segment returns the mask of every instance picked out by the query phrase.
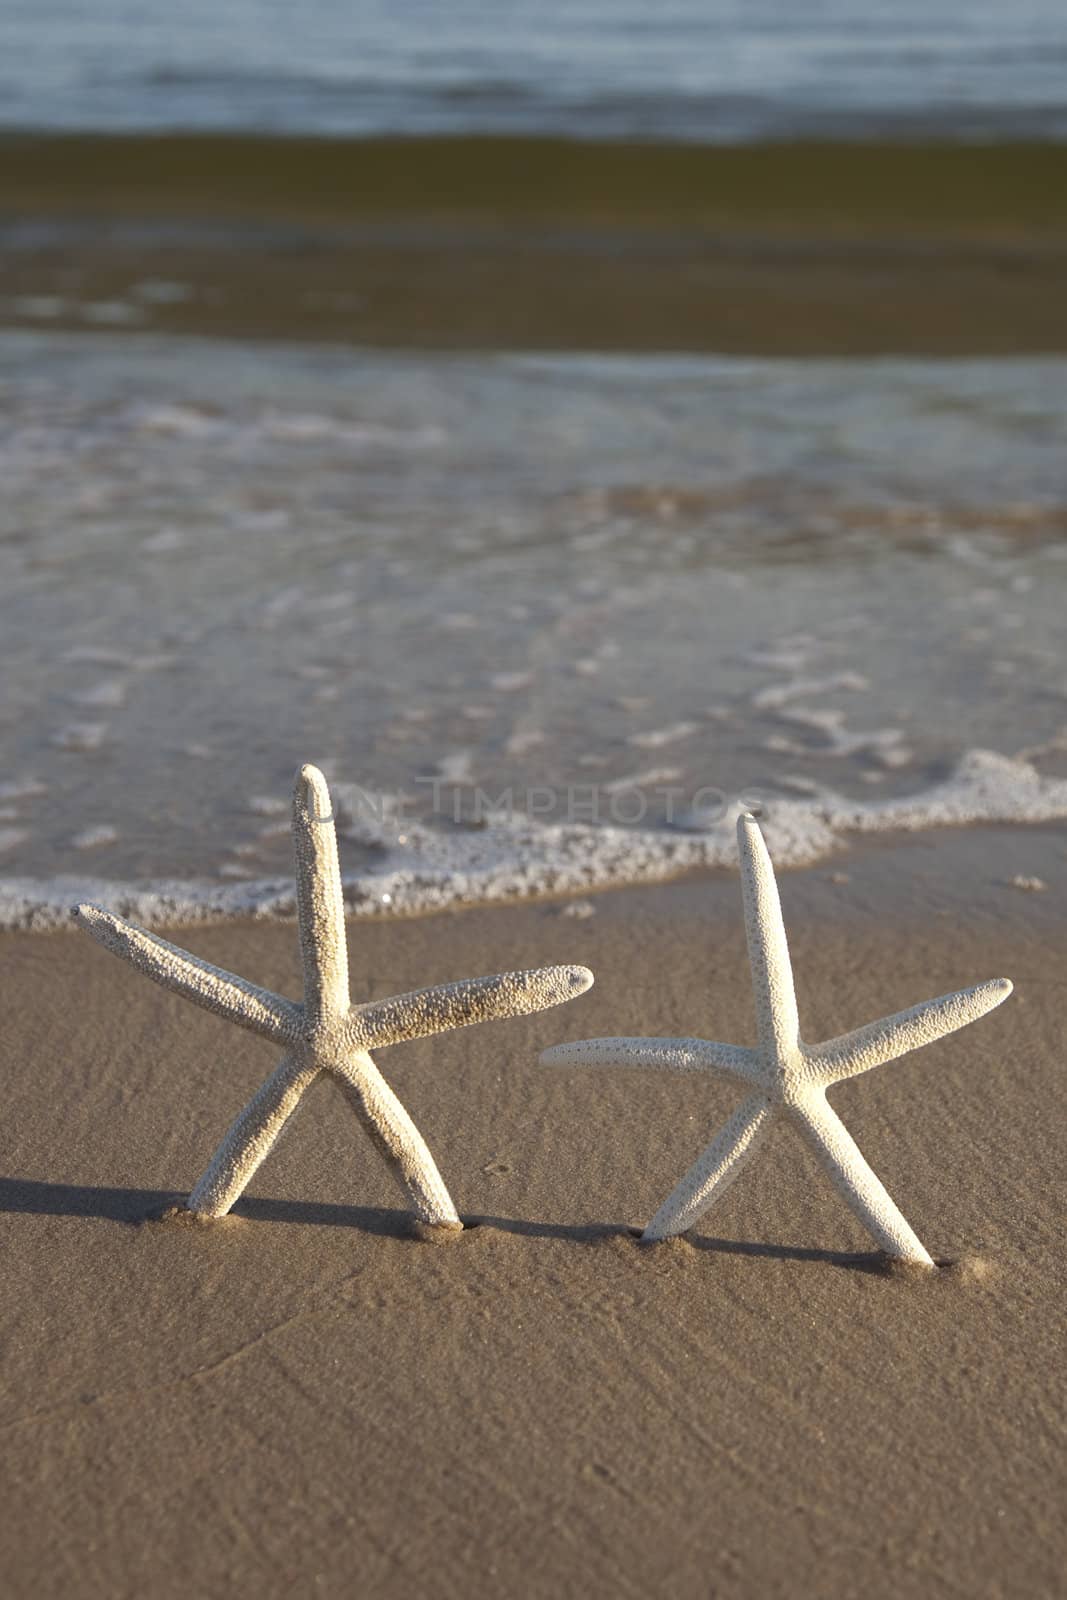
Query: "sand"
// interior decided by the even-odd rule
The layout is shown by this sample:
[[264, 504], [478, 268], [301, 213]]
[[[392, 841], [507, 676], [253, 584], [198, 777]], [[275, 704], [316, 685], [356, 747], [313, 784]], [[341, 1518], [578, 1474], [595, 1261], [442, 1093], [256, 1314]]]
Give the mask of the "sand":
[[[233, 1219], [206, 1226], [141, 1221], [191, 1185], [227, 1120], [272, 1064], [270, 1049], [156, 988], [75, 934], [4, 936], [6, 1113], [1, 1128], [4, 1594], [14, 1597], [343, 1595], [477, 1597], [1047, 1596], [1062, 1591], [1063, 1268], [1056, 1183], [1064, 1085], [1065, 830], [977, 830], [877, 843], [781, 880], [806, 1033], [814, 1039], [979, 978], [1012, 976], [1016, 996], [974, 1029], [839, 1088], [833, 1101], [926, 1245], [953, 1265], [918, 1283], [884, 1273], [864, 1234], [785, 1126], [689, 1240], [642, 1248], [632, 1236], [728, 1111], [732, 1091], [705, 1080], [617, 1072], [560, 1073], [535, 1064], [543, 1044], [599, 1032], [700, 1033], [745, 1042], [753, 1031], [735, 876], [603, 893], [585, 920], [547, 903], [360, 925], [351, 931], [353, 990], [363, 996], [514, 965], [578, 959], [598, 972], [592, 993], [558, 1011], [383, 1052], [379, 1061], [426, 1134], [462, 1213], [480, 1222], [443, 1246], [413, 1239], [385, 1174], [340, 1097], [326, 1083], [311, 1093]], [[248, 922], [186, 931], [189, 946], [270, 986], [298, 990], [295, 928]], [[1046, 893], [1010, 886], [1015, 874], [1042, 877]]]
[[793, 356], [902, 354], [947, 356], [1063, 352], [1067, 347], [1063, 306], [1067, 264], [1067, 156], [1064, 145], [1024, 142], [986, 146], [804, 141], [736, 147], [500, 138], [337, 140], [177, 134], [165, 137], [7, 137], [0, 140], [0, 324], [335, 341], [399, 348], [713, 352]]

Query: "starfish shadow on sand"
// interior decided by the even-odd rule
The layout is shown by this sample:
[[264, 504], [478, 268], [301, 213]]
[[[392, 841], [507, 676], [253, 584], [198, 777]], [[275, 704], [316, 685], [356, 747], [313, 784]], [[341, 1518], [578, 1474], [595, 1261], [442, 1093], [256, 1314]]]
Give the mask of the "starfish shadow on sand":
[[[182, 1204], [183, 1197], [178, 1191], [97, 1185], [59, 1184], [20, 1178], [0, 1178], [0, 1213], [100, 1219], [136, 1227], [159, 1219]], [[244, 1195], [237, 1203], [231, 1215], [257, 1222], [348, 1227], [383, 1236], [407, 1237], [412, 1235], [412, 1217], [408, 1210]]]
[[[62, 1184], [19, 1178], [0, 1178], [0, 1214], [87, 1218], [117, 1222], [134, 1228], [157, 1221], [182, 1203], [179, 1192], [115, 1186]], [[231, 1214], [255, 1223], [346, 1228], [376, 1237], [410, 1240], [417, 1234], [409, 1211], [391, 1208], [244, 1195]], [[592, 1246], [626, 1238], [642, 1245], [641, 1229], [619, 1223], [589, 1222], [570, 1224], [486, 1214], [463, 1215], [464, 1236], [481, 1230], [530, 1239], [562, 1240]], [[686, 1242], [694, 1249], [708, 1254], [822, 1263], [863, 1273], [882, 1274], [887, 1268], [883, 1252], [846, 1252], [816, 1248], [730, 1240], [691, 1234]]]
[[[60, 1184], [10, 1176], [0, 1179], [0, 1213], [100, 1219], [137, 1227], [161, 1219], [181, 1205], [182, 1195], [176, 1191], [97, 1185]], [[243, 1195], [230, 1215], [256, 1223], [343, 1228], [385, 1237], [408, 1238], [415, 1236], [411, 1212], [394, 1208], [355, 1205], [333, 1202]], [[566, 1239], [588, 1243], [604, 1238], [635, 1235], [635, 1230], [624, 1225], [590, 1222], [579, 1224], [554, 1223], [478, 1213], [463, 1216], [464, 1232], [484, 1230], [535, 1238]]]

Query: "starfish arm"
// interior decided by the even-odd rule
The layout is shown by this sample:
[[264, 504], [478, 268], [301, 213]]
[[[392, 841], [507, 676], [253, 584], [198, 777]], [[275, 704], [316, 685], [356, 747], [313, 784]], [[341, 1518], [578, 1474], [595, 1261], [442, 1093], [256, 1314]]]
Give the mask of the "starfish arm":
[[188, 1209], [201, 1215], [218, 1218], [228, 1213], [276, 1142], [286, 1122], [295, 1110], [301, 1097], [320, 1070], [294, 1055], [287, 1054], [236, 1118], [212, 1157], [210, 1163], [189, 1197]]
[[766, 1135], [774, 1115], [769, 1099], [762, 1095], [752, 1095], [741, 1104], [660, 1207], [645, 1229], [642, 1238], [648, 1242], [659, 1241], [686, 1231], [719, 1197], [731, 1183]]
[[419, 1220], [432, 1226], [459, 1229], [462, 1224], [429, 1149], [407, 1111], [383, 1077], [369, 1054], [360, 1050], [350, 1058], [331, 1065], [358, 1119], [411, 1204]]
[[932, 1259], [867, 1162], [847, 1129], [820, 1092], [815, 1092], [790, 1105], [789, 1110], [810, 1143], [832, 1183], [884, 1252], [889, 1256], [927, 1266], [934, 1266]]
[[311, 1022], [344, 1015], [349, 1005], [348, 967], [343, 898], [335, 826], [328, 786], [322, 773], [312, 765], [304, 765], [296, 776], [292, 808], [292, 828], [296, 865], [297, 902], [304, 975], [305, 1009]]
[[792, 969], [778, 891], [772, 865], [762, 834], [754, 817], [746, 813], [738, 818], [737, 833], [746, 934], [753, 985], [759, 1042], [783, 1053], [794, 1049], [798, 1043], [799, 1027]]
[[95, 940], [148, 977], [210, 1011], [284, 1046], [294, 1042], [302, 1029], [301, 1007], [207, 962], [101, 908], [84, 903], [74, 908], [74, 918]]
[[1005, 979], [994, 979], [967, 989], [932, 999], [819, 1045], [808, 1053], [820, 1082], [829, 1085], [861, 1074], [924, 1045], [929, 1044], [979, 1019], [1004, 1001], [1012, 992], [1012, 983]]
[[583, 967], [556, 966], [466, 980], [416, 991], [358, 1007], [350, 1013], [346, 1033], [354, 1049], [378, 1048], [486, 1021], [515, 1017], [536, 1012], [560, 1004], [586, 991], [593, 984], [593, 974]]
[[679, 1072], [709, 1072], [750, 1083], [755, 1079], [759, 1057], [755, 1051], [738, 1046], [693, 1038], [614, 1037], [583, 1040], [560, 1044], [542, 1052], [539, 1058], [542, 1065], [655, 1068]]

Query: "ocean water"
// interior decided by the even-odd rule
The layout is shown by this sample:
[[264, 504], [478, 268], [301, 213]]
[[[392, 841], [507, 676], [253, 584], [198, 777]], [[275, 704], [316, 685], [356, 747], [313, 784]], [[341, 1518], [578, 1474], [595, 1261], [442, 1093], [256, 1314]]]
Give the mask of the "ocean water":
[[201, 914], [292, 909], [286, 810], [294, 767], [314, 759], [335, 782], [353, 910], [410, 908], [533, 890], [570, 890], [732, 859], [731, 819], [742, 805], [760, 807], [780, 860], [827, 856], [857, 830], [1067, 815], [1067, 674], [1062, 647], [1067, 575], [1067, 360], [789, 362], [707, 358], [427, 355], [140, 336], [0, 332], [0, 631], [5, 665], [0, 731], [0, 922], [49, 925], [86, 892], [157, 922]]
[[6, 0], [0, 11], [0, 125], [12, 128], [140, 130], [184, 128], [265, 130], [327, 134], [497, 132], [740, 141], [766, 136], [930, 135], [961, 139], [1067, 135], [1067, 6], [1050, 0], [904, 0], [878, 8], [851, 0], [670, 0], [653, 7], [635, 0], [460, 0], [446, 6], [378, 0], [228, 0], [227, 4], [164, 0]]

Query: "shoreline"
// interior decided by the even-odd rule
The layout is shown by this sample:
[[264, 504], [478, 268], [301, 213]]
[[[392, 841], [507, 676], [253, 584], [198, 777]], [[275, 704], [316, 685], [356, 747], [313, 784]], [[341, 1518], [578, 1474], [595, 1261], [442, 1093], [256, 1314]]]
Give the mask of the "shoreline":
[[[522, 836], [511, 855], [479, 862], [482, 829], [467, 835], [475, 860], [454, 853], [449, 864], [433, 849], [442, 839], [425, 829], [428, 857], [396, 847], [378, 870], [341, 872], [347, 918], [354, 922], [392, 922], [502, 907], [555, 906], [660, 885], [714, 881], [737, 870], [733, 826], [713, 834], [587, 829], [553, 846], [552, 830]], [[935, 807], [886, 829], [849, 822], [844, 802], [839, 827], [812, 833], [803, 816], [786, 817], [784, 805], [764, 822], [765, 835], [779, 870], [788, 874], [822, 870], [832, 875], [874, 852], [881, 858], [902, 852], [941, 850], [959, 858], [967, 874], [982, 873], [991, 853], [1000, 857], [998, 885], [1006, 890], [1043, 877], [1040, 865], [1051, 841], [1067, 837], [1067, 821], [1062, 804], [1033, 805], [1030, 817], [946, 811], [939, 818]], [[173, 879], [124, 881], [66, 873], [47, 880], [0, 876], [0, 935], [69, 932], [69, 906], [86, 900], [153, 930], [289, 922], [295, 914], [295, 888], [289, 869], [261, 879]], [[899, 803], [905, 818], [909, 807], [906, 798]], [[352, 849], [342, 831], [342, 851]]]
[[0, 136], [0, 325], [144, 329], [246, 338], [322, 340], [404, 349], [687, 351], [766, 355], [992, 355], [1067, 351], [1062, 289], [1067, 281], [1067, 144], [940, 145], [801, 142], [730, 147], [483, 138], [344, 140], [224, 136]]
[[[838, 871], [810, 868], [780, 878], [805, 1036], [818, 1039], [968, 982], [1008, 975], [1017, 992], [982, 1023], [843, 1086], [832, 1097], [846, 1124], [929, 1249], [958, 1265], [920, 1282], [882, 1273], [865, 1234], [786, 1128], [687, 1239], [647, 1251], [630, 1237], [731, 1109], [730, 1088], [695, 1076], [540, 1068], [536, 1051], [564, 1039], [619, 1032], [750, 1039], [753, 1012], [736, 875], [604, 893], [581, 922], [542, 902], [351, 927], [353, 994], [362, 1000], [476, 972], [571, 959], [593, 967], [597, 985], [568, 1007], [382, 1051], [380, 1065], [426, 1135], [462, 1215], [480, 1222], [440, 1249], [413, 1240], [384, 1169], [327, 1086], [310, 1096], [229, 1222], [198, 1227], [132, 1226], [185, 1190], [238, 1105], [271, 1069], [271, 1049], [156, 987], [83, 937], [0, 935], [6, 971], [21, 1000], [9, 1031], [9, 1112], [0, 1133], [0, 1215], [10, 1287], [2, 1313], [10, 1580], [39, 1592], [275, 1595], [318, 1582], [341, 1587], [358, 1559], [363, 1582], [384, 1598], [436, 1580], [445, 1596], [600, 1594], [787, 1594], [801, 1588], [924, 1598], [935, 1588], [981, 1596], [1053, 1588], [1064, 1550], [1054, 1461], [1065, 1385], [1056, 1353], [1064, 1286], [1052, 1168], [1062, 1103], [1063, 851], [1032, 834], [1024, 842], [1050, 884], [1046, 895], [1002, 889], [1000, 838], [989, 829], [854, 851]], [[299, 954], [292, 926], [255, 922], [199, 929], [187, 942], [202, 955], [283, 993], [299, 987]]]

